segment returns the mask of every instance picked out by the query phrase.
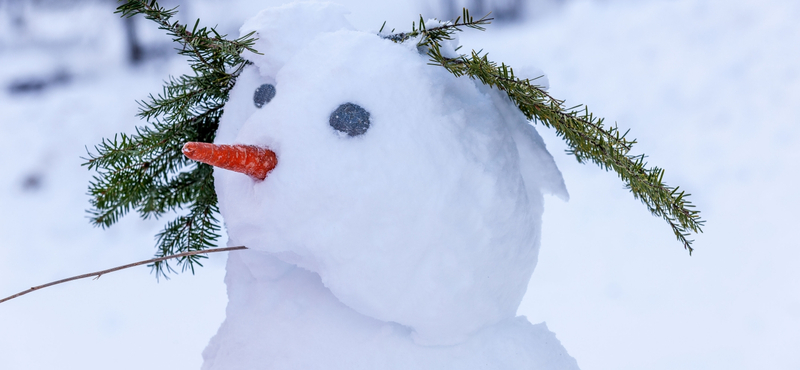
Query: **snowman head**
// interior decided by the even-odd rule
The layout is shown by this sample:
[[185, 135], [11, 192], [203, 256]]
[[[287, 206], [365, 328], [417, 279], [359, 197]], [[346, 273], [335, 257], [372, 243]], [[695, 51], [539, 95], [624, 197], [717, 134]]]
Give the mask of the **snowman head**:
[[243, 71], [230, 95], [216, 138], [216, 144], [240, 144], [269, 149], [277, 158], [277, 164], [264, 180], [228, 170], [215, 169], [215, 185], [231, 244], [269, 253], [314, 272], [341, 302], [364, 315], [409, 326], [419, 343], [440, 344], [455, 343], [483, 327], [514, 316], [537, 260], [544, 191], [566, 197], [562, 179], [540, 137], [511, 102], [500, 92], [428, 64], [428, 57], [418, 51], [413, 40], [400, 45], [371, 33], [352, 30], [341, 7], [326, 3], [296, 3], [263, 11], [243, 26], [242, 33], [257, 31], [256, 54], [245, 55], [253, 64]]

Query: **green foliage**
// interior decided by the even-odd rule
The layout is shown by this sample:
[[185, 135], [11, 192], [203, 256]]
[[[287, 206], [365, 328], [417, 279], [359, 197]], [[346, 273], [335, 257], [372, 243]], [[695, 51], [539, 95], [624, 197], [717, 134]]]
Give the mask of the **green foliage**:
[[452, 35], [464, 27], [482, 30], [491, 20], [488, 15], [475, 21], [469, 14], [468, 9], [463, 9], [463, 15], [455, 20], [427, 30], [423, 18], [419, 19], [419, 26], [412, 24], [412, 32], [386, 35], [382, 37], [398, 42], [416, 40], [418, 47], [427, 52], [431, 60], [430, 64], [442, 67], [457, 77], [466, 76], [505, 92], [528, 119], [554, 129], [566, 142], [572, 155], [581, 163], [591, 161], [606, 170], [615, 171], [635, 197], [641, 201], [653, 215], [663, 218], [671, 227], [676, 237], [691, 254], [693, 241], [687, 238], [691, 232], [699, 233], [704, 222], [687, 198], [689, 194], [662, 183], [664, 170], [658, 167], [647, 167], [644, 155], [631, 155], [631, 150], [636, 141], [627, 139], [626, 133], [621, 133], [616, 125], [612, 127], [604, 126], [602, 118], [597, 118], [583, 106], [566, 107], [563, 100], [554, 99], [541, 87], [536, 85], [531, 79], [525, 79], [515, 76], [512, 68], [502, 63], [498, 65], [488, 59], [488, 55], [473, 50], [470, 54], [451, 57], [444, 56], [440, 47], [443, 41], [452, 39]]
[[[140, 14], [155, 22], [180, 45], [178, 53], [188, 58], [194, 74], [169, 79], [160, 94], [140, 103], [139, 116], [149, 123], [136, 129], [135, 135], [120, 134], [97, 145], [84, 165], [98, 173], [89, 186], [92, 208], [89, 212], [94, 225], [109, 227], [133, 209], [145, 219], [178, 213], [157, 236], [157, 257], [213, 248], [219, 236], [218, 211], [211, 166], [190, 161], [180, 152], [185, 142], [212, 142], [230, 91], [247, 62], [239, 56], [245, 49], [255, 53], [253, 33], [230, 41], [212, 29], [198, 28], [199, 20], [192, 29], [171, 20], [177, 10], [161, 8], [156, 1], [128, 0], [116, 10], [125, 18]], [[702, 221], [684, 193], [662, 183], [664, 170], [657, 167], [648, 168], [642, 155], [629, 155], [635, 140], [628, 140], [616, 127], [605, 127], [602, 121], [580, 106], [568, 108], [530, 80], [517, 78], [509, 66], [489, 61], [487, 55], [480, 52], [450, 57], [443, 55], [440, 44], [465, 27], [481, 30], [492, 18], [473, 19], [465, 8], [462, 18], [428, 29], [421, 17], [418, 25], [413, 23], [411, 32], [379, 35], [398, 43], [415, 40], [418, 47], [430, 56], [432, 65], [442, 67], [457, 77], [465, 76], [504, 91], [529, 119], [554, 129], [569, 145], [571, 154], [580, 162], [590, 161], [617, 173], [636, 198], [641, 200], [653, 214], [666, 220], [684, 246], [691, 253], [691, 241], [686, 238], [690, 232], [701, 232]], [[193, 269], [204, 256], [192, 255], [176, 260], [182, 270]], [[173, 270], [165, 260], [150, 265], [159, 277]]]
[[[104, 139], [89, 156], [85, 166], [98, 172], [89, 188], [92, 208], [89, 212], [93, 223], [106, 228], [134, 208], [143, 218], [158, 217], [187, 209], [187, 214], [180, 214], [157, 235], [157, 257], [214, 247], [220, 228], [217, 218], [218, 211], [211, 166], [193, 162], [184, 157], [181, 151], [183, 144], [189, 141], [212, 142], [230, 90], [247, 62], [239, 56], [245, 50], [254, 51], [252, 33], [235, 40], [228, 40], [214, 29], [198, 28], [199, 20], [192, 29], [171, 20], [177, 9], [164, 9], [155, 1], [142, 1], [130, 0], [118, 7], [117, 12], [126, 18], [139, 14], [155, 22], [180, 45], [179, 54], [187, 57], [194, 73], [167, 80], [162, 92], [141, 102], [138, 116], [150, 123], [136, 129], [135, 135], [120, 134], [111, 139]], [[193, 255], [177, 260], [182, 270], [193, 269], [206, 256]], [[173, 271], [166, 260], [151, 265], [158, 276], [166, 276], [166, 271]]]

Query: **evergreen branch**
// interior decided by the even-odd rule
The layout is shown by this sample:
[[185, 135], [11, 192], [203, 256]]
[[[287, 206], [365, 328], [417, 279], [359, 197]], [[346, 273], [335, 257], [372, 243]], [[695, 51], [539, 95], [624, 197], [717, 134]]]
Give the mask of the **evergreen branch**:
[[[156, 217], [182, 209], [189, 211], [169, 222], [157, 236], [157, 253], [150, 266], [158, 278], [173, 270], [167, 259], [176, 258], [181, 271], [194, 270], [194, 264], [201, 265], [201, 252], [212, 247], [219, 236], [218, 210], [211, 166], [188, 161], [181, 152], [182, 145], [187, 141], [212, 142], [231, 89], [248, 62], [239, 55], [246, 50], [254, 53], [254, 32], [230, 41], [213, 28], [199, 27], [199, 19], [191, 29], [171, 19], [178, 10], [162, 8], [156, 1], [127, 0], [116, 11], [126, 18], [140, 14], [153, 21], [179, 44], [178, 54], [187, 57], [194, 74], [169, 78], [161, 93], [140, 102], [139, 116], [150, 123], [130, 135], [123, 134], [104, 140], [90, 152], [84, 165], [98, 173], [90, 184], [91, 220], [96, 226], [109, 227], [133, 208], [144, 218]], [[395, 42], [416, 41], [418, 47], [430, 56], [431, 64], [445, 68], [456, 77], [465, 76], [504, 91], [529, 120], [554, 128], [570, 147], [569, 151], [579, 162], [592, 161], [607, 170], [614, 170], [638, 199], [654, 214], [666, 220], [678, 238], [691, 253], [691, 241], [686, 238], [690, 232], [701, 232], [702, 221], [684, 193], [663, 184], [663, 169], [646, 167], [643, 155], [629, 155], [635, 140], [628, 140], [616, 127], [605, 127], [602, 121], [580, 106], [568, 108], [530, 80], [517, 78], [510, 67], [489, 61], [487, 55], [474, 51], [469, 55], [444, 56], [440, 44], [465, 28], [481, 29], [493, 19], [487, 15], [475, 21], [464, 8], [463, 15], [450, 22], [441, 22], [435, 27], [427, 28], [423, 19], [413, 23], [411, 33], [378, 34]]]
[[[213, 246], [219, 235], [218, 209], [211, 166], [191, 162], [182, 155], [181, 148], [185, 142], [212, 142], [231, 89], [248, 62], [239, 55], [246, 50], [257, 53], [252, 47], [255, 41], [252, 33], [230, 41], [213, 28], [199, 27], [199, 19], [191, 29], [171, 19], [177, 12], [177, 8], [167, 9], [160, 6], [157, 1], [127, 0], [116, 9], [124, 18], [140, 14], [153, 21], [179, 44], [178, 54], [188, 58], [194, 74], [168, 78], [160, 94], [150, 95], [146, 101], [140, 101], [139, 117], [147, 121], [148, 125], [137, 128], [134, 134], [120, 134], [111, 139], [105, 139], [90, 152], [84, 165], [97, 172], [89, 186], [91, 220], [96, 226], [109, 227], [133, 209], [144, 218], [160, 217], [167, 213], [185, 209], [189, 212], [171, 221], [157, 236], [157, 257], [205, 249]], [[193, 270], [195, 264], [201, 265], [202, 256], [191, 255], [176, 260], [182, 271]], [[159, 261], [151, 266], [157, 278], [173, 270], [168, 262]]]
[[[412, 31], [405, 33], [403, 32], [399, 33], [379, 34], [382, 38], [389, 39], [397, 43], [401, 43], [413, 38], [421, 36], [424, 38], [429, 38], [431, 37], [442, 40], [451, 40], [454, 33], [462, 31], [461, 27], [476, 29], [481, 31], [485, 30], [484, 25], [490, 24], [493, 19], [489, 17], [490, 13], [475, 21], [469, 14], [468, 10], [465, 7], [463, 14], [452, 21], [447, 21], [440, 25], [432, 28], [426, 28], [424, 19], [420, 16], [418, 29], [416, 23], [412, 22]], [[382, 25], [381, 31], [384, 29]], [[422, 44], [418, 43], [419, 47]]]
[[222, 64], [217, 58], [206, 58], [207, 55], [219, 56], [212, 53], [217, 52], [230, 58], [237, 59], [242, 50], [248, 50], [257, 54], [258, 52], [252, 48], [255, 40], [252, 36], [254, 32], [233, 40], [225, 39], [226, 35], [219, 35], [214, 28], [209, 29], [205, 27], [198, 29], [199, 18], [195, 23], [192, 31], [188, 31], [186, 26], [179, 23], [170, 21], [171, 17], [177, 14], [177, 7], [169, 9], [160, 6], [156, 0], [145, 1], [141, 0], [119, 0], [125, 2], [114, 11], [124, 17], [131, 17], [142, 13], [145, 18], [156, 22], [160, 29], [167, 31], [168, 35], [174, 37], [173, 41], [178, 42], [182, 47], [181, 54], [193, 54], [204, 64], [213, 70]]
[[569, 148], [568, 152], [574, 156], [579, 163], [590, 161], [604, 169], [615, 171], [636, 199], [640, 200], [654, 216], [663, 218], [670, 226], [676, 237], [691, 254], [693, 241], [688, 239], [689, 233], [701, 233], [704, 222], [689, 200], [686, 193], [663, 183], [664, 170], [658, 167], [648, 167], [644, 161], [645, 155], [629, 155], [635, 140], [627, 140], [627, 131], [621, 134], [617, 126], [607, 127], [603, 125], [603, 119], [596, 117], [581, 105], [569, 108], [565, 107], [564, 101], [553, 98], [542, 87], [535, 84], [529, 79], [522, 79], [515, 76], [512, 68], [503, 63], [498, 65], [488, 59], [488, 55], [473, 50], [470, 55], [446, 56], [442, 54], [441, 43], [446, 40], [451, 40], [454, 33], [461, 31], [460, 27], [480, 29], [491, 20], [488, 15], [476, 21], [465, 8], [462, 16], [451, 22], [445, 22], [444, 26], [426, 29], [422, 17], [418, 28], [413, 23], [411, 32], [380, 36], [396, 42], [402, 42], [413, 38], [417, 38], [417, 46], [430, 56], [430, 64], [442, 67], [457, 77], [466, 76], [503, 91], [529, 120], [540, 123], [549, 128], [555, 128], [557, 135], [565, 140]]
[[210, 249], [192, 251], [171, 255], [145, 260], [120, 266], [91, 273], [78, 275], [37, 286], [32, 287], [16, 294], [0, 299], [0, 303], [2, 303], [44, 288], [76, 280], [92, 277], [96, 280], [106, 274], [142, 265], [160, 263], [170, 259], [194, 257], [203, 254], [249, 249], [244, 246], [237, 246], [235, 247], [229, 247]]

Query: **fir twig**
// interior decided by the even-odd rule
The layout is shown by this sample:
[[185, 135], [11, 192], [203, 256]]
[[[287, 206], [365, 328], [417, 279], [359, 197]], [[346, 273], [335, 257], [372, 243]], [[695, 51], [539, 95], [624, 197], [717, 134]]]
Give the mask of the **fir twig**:
[[[89, 153], [85, 166], [98, 172], [89, 187], [92, 208], [89, 212], [93, 223], [102, 227], [109, 227], [134, 208], [143, 218], [160, 217], [167, 213], [188, 209], [188, 214], [179, 216], [157, 235], [157, 257], [213, 248], [219, 236], [218, 211], [211, 166], [198, 164], [185, 158], [181, 152], [182, 145], [187, 142], [212, 142], [231, 88], [247, 63], [240, 55], [245, 50], [257, 53], [252, 47], [255, 41], [252, 33], [230, 41], [213, 28], [199, 27], [199, 19], [191, 29], [171, 19], [177, 12], [177, 8], [167, 9], [160, 6], [157, 1], [127, 0], [116, 9], [124, 18], [140, 14], [153, 21], [180, 45], [177, 53], [188, 58], [194, 74], [169, 78], [160, 94], [149, 96], [148, 100], [140, 102], [139, 116], [150, 123], [146, 126], [137, 128], [135, 134], [120, 134], [111, 139], [105, 139]], [[182, 270], [193, 270], [203, 256], [192, 254], [177, 261]], [[167, 271], [174, 271], [168, 263], [159, 261], [152, 266], [157, 276], [166, 276]]]
[[488, 15], [474, 21], [465, 7], [462, 16], [435, 28], [426, 29], [424, 21], [420, 16], [419, 25], [412, 24], [412, 32], [384, 35], [380, 35], [397, 43], [413, 39], [417, 40], [417, 46], [426, 51], [430, 58], [430, 64], [442, 67], [457, 77], [466, 76], [505, 92], [528, 119], [554, 129], [567, 143], [570, 152], [581, 164], [589, 160], [604, 169], [615, 171], [635, 197], [641, 201], [653, 215], [663, 218], [671, 227], [676, 237], [691, 254], [693, 241], [687, 238], [691, 232], [700, 233], [704, 222], [687, 197], [690, 195], [663, 183], [664, 170], [658, 167], [647, 167], [644, 155], [631, 155], [631, 149], [636, 140], [626, 138], [628, 132], [621, 133], [616, 125], [608, 127], [603, 124], [603, 119], [596, 117], [583, 106], [566, 107], [563, 100], [554, 99], [546, 91], [531, 80], [517, 77], [510, 66], [489, 61], [487, 54], [473, 51], [468, 55], [449, 57], [442, 54], [441, 42], [452, 39], [452, 35], [464, 27], [482, 30], [491, 20]]
[[[155, 217], [185, 209], [189, 212], [170, 221], [158, 235], [156, 258], [147, 261], [159, 277], [173, 270], [166, 260], [177, 258], [182, 270], [194, 270], [194, 264], [200, 265], [201, 254], [228, 249], [212, 249], [219, 235], [217, 200], [210, 166], [189, 161], [181, 153], [181, 146], [188, 141], [212, 142], [229, 93], [247, 61], [239, 56], [245, 50], [255, 53], [253, 33], [230, 41], [214, 29], [200, 28], [198, 20], [191, 29], [171, 20], [178, 10], [162, 8], [156, 1], [128, 0], [116, 11], [126, 18], [140, 14], [155, 22], [180, 45], [178, 53], [188, 58], [194, 74], [169, 78], [161, 93], [141, 102], [139, 116], [148, 121], [149, 125], [137, 128], [135, 135], [120, 134], [111, 139], [105, 139], [90, 153], [85, 166], [98, 172], [90, 186], [92, 222], [101, 227], [109, 227], [133, 208], [144, 218]], [[395, 42], [416, 41], [418, 47], [430, 56], [431, 64], [445, 68], [456, 77], [465, 76], [504, 91], [529, 119], [555, 129], [570, 147], [570, 152], [579, 162], [590, 161], [618, 174], [636, 198], [641, 200], [652, 213], [665, 219], [689, 253], [693, 250], [687, 237], [690, 232], [701, 232], [702, 221], [685, 193], [662, 183], [664, 170], [657, 167], [648, 168], [643, 155], [629, 155], [635, 140], [630, 140], [616, 127], [606, 127], [583, 106], [565, 107], [564, 101], [553, 98], [532, 80], [517, 78], [509, 66], [488, 61], [488, 55], [473, 51], [470, 55], [444, 56], [440, 44], [465, 28], [482, 29], [493, 20], [487, 15], [475, 21], [465, 8], [461, 17], [428, 29], [423, 19], [413, 23], [411, 32], [379, 35]]]
[[229, 247], [195, 251], [188, 252], [145, 260], [116, 267], [91, 273], [83, 274], [55, 281], [43, 285], [35, 286], [23, 291], [5, 298], [0, 299], [0, 303], [25, 295], [34, 291], [71, 281], [92, 277], [94, 277], [94, 280], [98, 279], [103, 275], [125, 269], [147, 264], [156, 264], [170, 259], [181, 258], [188, 258], [203, 254], [248, 249], [242, 245], [236, 247]]
[[447, 21], [440, 25], [432, 28], [425, 28], [424, 19], [420, 16], [418, 28], [416, 23], [412, 21], [412, 31], [408, 32], [394, 33], [385, 34], [381, 33], [385, 25], [385, 21], [379, 32], [380, 36], [398, 43], [404, 42], [410, 39], [421, 37], [417, 45], [420, 47], [428, 46], [425, 40], [437, 40], [440, 42], [444, 40], [451, 40], [454, 33], [463, 31], [462, 27], [472, 28], [481, 31], [485, 30], [484, 26], [490, 24], [493, 19], [489, 17], [490, 13], [479, 19], [475, 20], [469, 16], [469, 11], [464, 7], [463, 14], [452, 21]]

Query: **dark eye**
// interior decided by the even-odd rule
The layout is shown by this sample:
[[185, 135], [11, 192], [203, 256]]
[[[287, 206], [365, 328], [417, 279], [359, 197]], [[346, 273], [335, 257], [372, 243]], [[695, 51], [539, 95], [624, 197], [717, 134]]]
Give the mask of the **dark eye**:
[[339, 106], [330, 116], [330, 126], [340, 132], [348, 134], [350, 136], [357, 136], [365, 133], [368, 129], [370, 125], [370, 113], [363, 108], [353, 103], [346, 103]]
[[275, 97], [276, 93], [275, 87], [271, 84], [263, 84], [255, 90], [253, 98], [254, 103], [257, 108], [261, 108], [267, 103], [268, 103]]

